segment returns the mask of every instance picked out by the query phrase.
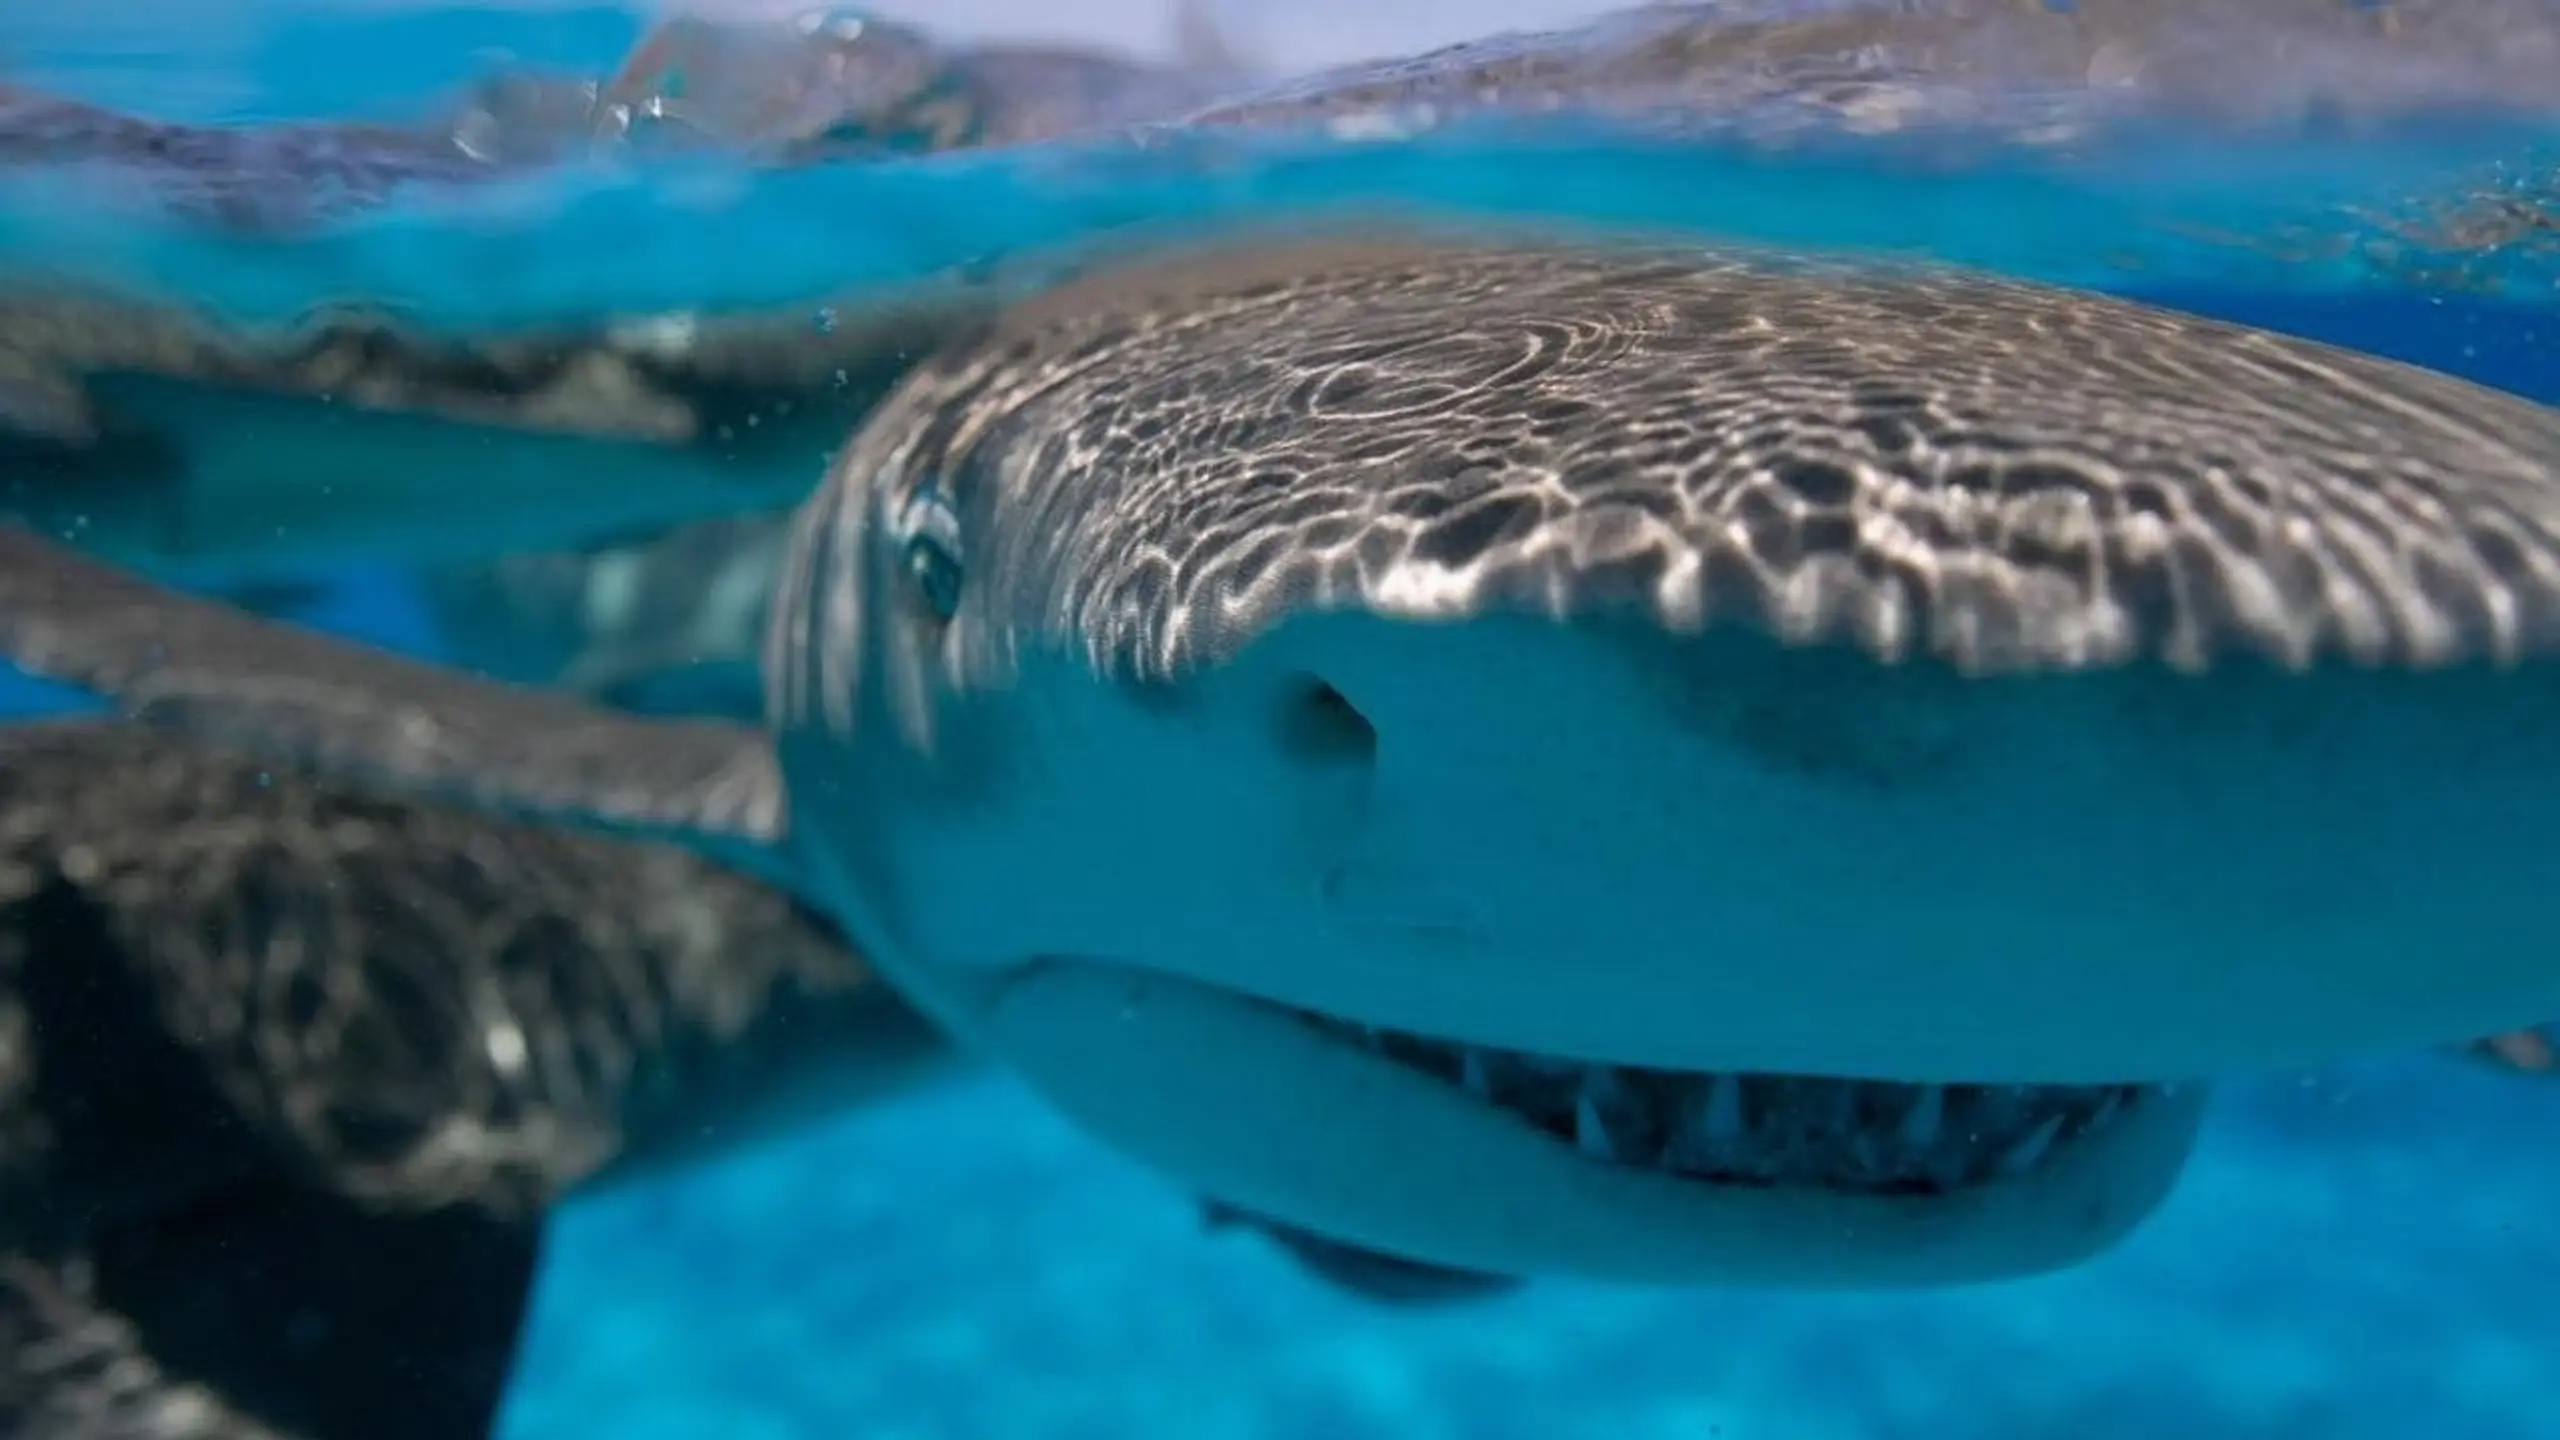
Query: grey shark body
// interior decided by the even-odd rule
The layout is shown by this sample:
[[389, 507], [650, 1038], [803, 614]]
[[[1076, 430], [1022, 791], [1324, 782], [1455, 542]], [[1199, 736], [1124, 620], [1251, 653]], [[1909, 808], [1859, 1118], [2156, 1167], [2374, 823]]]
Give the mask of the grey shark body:
[[1858, 1286], [1952, 1283], [2068, 1265], [2124, 1236], [2173, 1183], [2210, 1076], [2460, 1040], [2560, 1014], [2560, 970], [2528, 945], [2547, 859], [2529, 842], [2560, 778], [2541, 739], [2560, 638], [2560, 417], [2454, 378], [2190, 316], [1996, 277], [1571, 236], [1421, 230], [1262, 237], [1070, 281], [924, 363], [868, 418], [796, 521], [768, 636], [766, 726], [649, 722], [458, 677], [175, 596], [16, 533], [0, 561], [0, 642], [25, 668], [110, 694], [132, 713], [417, 786], [589, 824], [674, 832], [755, 865], [841, 917], [906, 996], [1109, 1141], [1209, 1196], [1322, 1236], [1458, 1269], [1651, 1281]]

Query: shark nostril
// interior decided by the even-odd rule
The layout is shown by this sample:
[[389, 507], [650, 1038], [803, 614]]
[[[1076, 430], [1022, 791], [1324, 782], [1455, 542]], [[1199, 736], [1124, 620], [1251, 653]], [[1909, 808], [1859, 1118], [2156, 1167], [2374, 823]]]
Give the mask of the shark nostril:
[[1285, 689], [1277, 734], [1282, 751], [1293, 761], [1310, 766], [1367, 768], [1376, 762], [1377, 733], [1367, 718], [1334, 686], [1318, 677], [1304, 676]]

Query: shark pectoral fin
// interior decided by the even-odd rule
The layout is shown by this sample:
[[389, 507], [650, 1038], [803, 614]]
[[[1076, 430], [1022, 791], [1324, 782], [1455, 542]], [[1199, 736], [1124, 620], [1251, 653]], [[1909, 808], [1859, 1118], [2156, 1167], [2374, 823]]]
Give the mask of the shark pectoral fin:
[[651, 832], [761, 853], [746, 860], [750, 868], [788, 870], [777, 848], [786, 828], [786, 796], [767, 736], [753, 727], [714, 721], [649, 721], [618, 715], [557, 694], [481, 680], [175, 591], [76, 553], [21, 527], [0, 523], [0, 654], [32, 676], [89, 690], [135, 719], [347, 778], [391, 783], [491, 808], [612, 830]]
[[1285, 1253], [1304, 1274], [1358, 1300], [1400, 1308], [1432, 1307], [1493, 1298], [1515, 1291], [1524, 1283], [1519, 1278], [1422, 1262], [1338, 1240], [1210, 1199], [1202, 1205], [1210, 1227], [1240, 1226], [1254, 1230]]

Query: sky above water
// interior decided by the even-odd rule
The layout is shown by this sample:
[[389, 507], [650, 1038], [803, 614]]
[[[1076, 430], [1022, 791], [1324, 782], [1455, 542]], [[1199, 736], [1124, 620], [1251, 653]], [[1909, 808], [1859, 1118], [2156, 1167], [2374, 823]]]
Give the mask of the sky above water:
[[[1593, 0], [1206, 0], [1205, 11], [1249, 54], [1279, 68], [1293, 69], [1399, 54], [1511, 29], [1549, 27], [1617, 7]], [[870, 9], [932, 25], [952, 34], [1088, 39], [1139, 50], [1163, 50], [1171, 28], [1172, 0], [1077, 0], [1071, 7], [1031, 0], [875, 0]], [[801, 0], [698, 0], [692, 8], [702, 12], [790, 14], [804, 7]]]
[[[1392, 55], [1513, 29], [1550, 27], [1623, 6], [1604, 0], [1202, 0], [1205, 10], [1243, 53], [1271, 69], [1294, 70]], [[0, 74], [21, 69], [31, 58], [193, 50], [214, 61], [284, 13], [332, 11], [341, 14], [444, 7], [429, 0], [120, 0], [113, 5], [65, 7], [42, 0], [0, 0]], [[871, 0], [864, 8], [956, 36], [1081, 40], [1133, 51], [1161, 53], [1169, 48], [1174, 0], [941, 0]], [[787, 16], [811, 7], [814, 0], [632, 0], [636, 12]], [[593, 0], [489, 0], [484, 8], [590, 9]]]

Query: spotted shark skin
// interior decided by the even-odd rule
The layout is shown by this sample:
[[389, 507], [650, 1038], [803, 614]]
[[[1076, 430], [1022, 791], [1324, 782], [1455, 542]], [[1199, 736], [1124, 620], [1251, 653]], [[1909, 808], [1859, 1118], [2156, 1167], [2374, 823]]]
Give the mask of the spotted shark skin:
[[2560, 1014], [2560, 974], [2519, 948], [2548, 888], [2531, 829], [2560, 785], [2540, 736], [2560, 643], [2560, 417], [2520, 398], [2360, 354], [2097, 295], [1962, 271], [1572, 233], [1365, 226], [1256, 235], [1081, 275], [921, 363], [863, 423], [794, 524], [767, 636], [765, 725], [650, 721], [464, 677], [173, 594], [20, 532], [0, 531], [0, 652], [143, 719], [506, 810], [732, 849], [843, 922], [908, 1000], [1106, 1140], [1208, 1197], [1314, 1234], [1457, 1270], [1683, 1283], [1861, 1287], [1955, 1284], [2076, 1264], [2129, 1234], [2175, 1182], [2211, 1077], [2451, 1042]]

